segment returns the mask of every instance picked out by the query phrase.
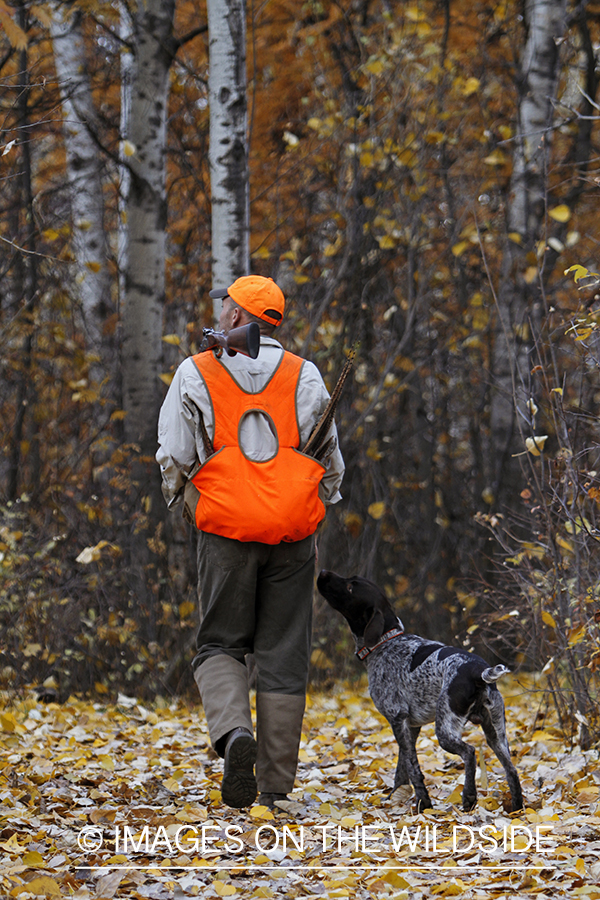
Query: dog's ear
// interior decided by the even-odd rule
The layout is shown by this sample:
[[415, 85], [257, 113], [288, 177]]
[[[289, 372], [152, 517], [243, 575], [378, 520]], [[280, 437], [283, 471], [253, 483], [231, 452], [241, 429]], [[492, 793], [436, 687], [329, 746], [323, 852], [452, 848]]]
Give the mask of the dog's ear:
[[375, 609], [367, 624], [363, 637], [364, 637], [365, 645], [369, 648], [371, 648], [379, 642], [384, 631], [384, 616], [382, 611], [376, 608]]

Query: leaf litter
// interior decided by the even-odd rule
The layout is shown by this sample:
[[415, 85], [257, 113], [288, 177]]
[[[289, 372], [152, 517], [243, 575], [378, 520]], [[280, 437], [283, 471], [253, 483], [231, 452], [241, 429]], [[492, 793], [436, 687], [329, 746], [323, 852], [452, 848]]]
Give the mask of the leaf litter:
[[160, 702], [150, 708], [123, 694], [111, 705], [71, 697], [65, 704], [40, 704], [36, 697], [0, 697], [0, 874], [3, 897], [144, 898], [227, 897], [406, 898], [466, 896], [470, 898], [549, 897], [600, 898], [600, 770], [597, 751], [567, 747], [549, 713], [540, 715], [540, 694], [533, 675], [506, 679], [505, 695], [509, 739], [526, 798], [526, 810], [512, 815], [502, 769], [475, 726], [464, 736], [477, 749], [479, 798], [476, 809], [466, 814], [461, 808], [462, 762], [439, 748], [432, 725], [423, 729], [417, 747], [422, 770], [436, 809], [415, 815], [411, 788], [401, 788], [390, 797], [396, 761], [396, 743], [388, 723], [374, 710], [365, 681], [308, 696], [296, 790], [272, 811], [259, 805], [238, 812], [221, 803], [222, 762], [211, 749], [202, 710], [184, 701]]

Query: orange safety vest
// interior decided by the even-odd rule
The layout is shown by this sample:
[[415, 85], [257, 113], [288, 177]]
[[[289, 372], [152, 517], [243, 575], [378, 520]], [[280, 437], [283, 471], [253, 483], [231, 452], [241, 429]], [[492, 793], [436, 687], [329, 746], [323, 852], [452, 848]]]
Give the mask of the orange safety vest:
[[[195, 511], [197, 529], [242, 541], [257, 541], [268, 544], [300, 540], [314, 533], [325, 514], [325, 507], [318, 495], [318, 488], [325, 469], [321, 463], [299, 451], [300, 438], [296, 410], [296, 389], [304, 360], [286, 351], [262, 392], [250, 393], [243, 390], [212, 351], [192, 357], [207, 386], [214, 413], [214, 454], [206, 460], [192, 480], [199, 493]], [[253, 461], [244, 454], [239, 444], [239, 430], [243, 417], [251, 411], [264, 413], [272, 423], [278, 448], [274, 456], [264, 461]]]

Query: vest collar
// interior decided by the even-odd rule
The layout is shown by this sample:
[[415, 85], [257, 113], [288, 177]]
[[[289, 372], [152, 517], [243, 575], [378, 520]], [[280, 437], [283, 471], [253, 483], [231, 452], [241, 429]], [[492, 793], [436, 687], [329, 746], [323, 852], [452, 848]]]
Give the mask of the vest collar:
[[356, 651], [355, 655], [361, 660], [364, 661], [372, 652], [391, 640], [404, 634], [404, 629], [401, 621], [398, 617], [398, 626], [391, 629], [384, 633], [377, 644], [370, 648], [364, 646]]

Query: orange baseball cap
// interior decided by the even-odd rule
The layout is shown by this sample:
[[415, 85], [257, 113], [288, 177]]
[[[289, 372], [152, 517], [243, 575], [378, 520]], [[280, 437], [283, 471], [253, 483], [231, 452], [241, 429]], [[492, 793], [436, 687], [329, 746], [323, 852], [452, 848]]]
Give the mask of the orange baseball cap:
[[228, 289], [214, 289], [209, 292], [210, 297], [214, 299], [221, 299], [229, 295], [234, 302], [251, 314], [277, 327], [282, 322], [285, 306], [285, 295], [272, 279], [257, 275], [239, 277]]

